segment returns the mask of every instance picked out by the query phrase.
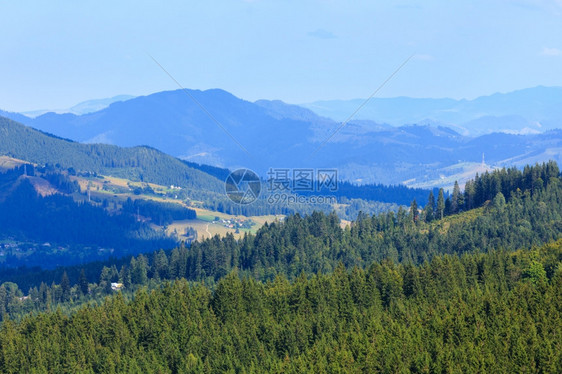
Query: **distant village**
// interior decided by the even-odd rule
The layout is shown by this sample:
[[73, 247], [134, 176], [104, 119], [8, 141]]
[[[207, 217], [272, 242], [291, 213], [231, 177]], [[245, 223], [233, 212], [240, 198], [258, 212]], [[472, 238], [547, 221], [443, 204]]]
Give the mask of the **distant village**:
[[255, 223], [250, 219], [244, 218], [240, 218], [220, 219], [219, 217], [215, 217], [214, 224], [218, 224], [226, 228], [235, 229], [249, 229], [256, 224]]

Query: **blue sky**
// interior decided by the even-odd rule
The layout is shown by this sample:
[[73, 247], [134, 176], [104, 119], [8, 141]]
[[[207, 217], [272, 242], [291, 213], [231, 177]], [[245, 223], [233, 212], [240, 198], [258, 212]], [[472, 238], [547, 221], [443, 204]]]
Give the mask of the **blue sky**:
[[379, 93], [380, 97], [406, 96], [468, 98], [540, 85], [562, 87], [562, 0], [410, 1], [329, 1], [285, 0], [165, 1], [26, 1], [0, 2], [0, 27], [0, 109], [13, 111], [66, 108], [84, 100], [109, 97], [120, 94], [142, 95], [178, 88], [147, 55], [153, 55], [184, 87], [198, 89], [221, 88], [247, 100], [280, 99], [290, 103], [301, 103], [324, 99], [348, 99], [369, 96], [409, 55], [416, 55]]

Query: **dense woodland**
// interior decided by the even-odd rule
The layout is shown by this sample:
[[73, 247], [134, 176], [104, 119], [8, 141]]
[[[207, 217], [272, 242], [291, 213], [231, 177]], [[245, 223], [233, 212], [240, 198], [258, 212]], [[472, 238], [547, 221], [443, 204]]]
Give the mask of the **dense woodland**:
[[123, 213], [133, 215], [137, 214], [151, 219], [151, 221], [160, 226], [170, 225], [175, 220], [179, 220], [196, 219], [196, 211], [175, 203], [165, 203], [139, 199], [134, 201], [129, 198], [123, 205], [122, 209]]
[[[419, 265], [440, 254], [460, 255], [477, 251], [484, 252], [502, 248], [512, 250], [547, 243], [562, 237], [562, 186], [555, 175], [559, 173], [556, 164], [549, 163], [528, 168], [523, 171], [499, 171], [476, 178], [478, 182], [509, 174], [518, 182], [513, 185], [514, 190], [506, 200], [499, 191], [492, 201], [485, 201], [481, 207], [454, 214], [449, 207], [446, 218], [440, 219], [439, 205], [451, 206], [450, 199], [435, 206], [435, 210], [428, 211], [428, 203], [423, 210], [399, 210], [396, 214], [392, 212], [371, 216], [363, 214], [350, 226], [342, 228], [336, 213], [326, 214], [316, 212], [308, 216], [292, 215], [283, 221], [266, 224], [254, 235], [248, 235], [237, 241], [231, 234], [223, 238], [216, 237], [168, 251], [160, 251], [131, 258], [118, 259], [48, 271], [33, 269], [23, 269], [2, 272], [0, 279], [4, 282], [15, 282], [5, 301], [7, 313], [13, 317], [35, 310], [44, 310], [53, 305], [67, 302], [77, 304], [112, 292], [104, 286], [113, 281], [123, 283], [128, 291], [163, 280], [186, 279], [190, 281], [203, 281], [210, 286], [235, 269], [243, 276], [249, 276], [259, 281], [270, 281], [280, 274], [293, 281], [301, 274], [331, 273], [340, 263], [348, 268], [357, 267], [365, 269], [373, 263], [383, 261]], [[542, 186], [533, 190], [526, 189], [523, 176], [528, 173], [539, 174], [547, 171], [552, 174]], [[41, 302], [9, 303], [15, 298], [36, 293], [41, 289], [50, 295]], [[69, 278], [68, 298], [61, 298], [59, 289], [63, 276]], [[93, 292], [80, 292], [79, 287], [82, 271]], [[485, 187], [483, 193], [490, 194]], [[467, 194], [467, 202], [472, 198]]]
[[[336, 213], [295, 214], [263, 226], [255, 235], [216, 237], [169, 250], [48, 271], [25, 270], [3, 274], [0, 289], [0, 372], [287, 372], [533, 372], [556, 373], [562, 365], [562, 196], [559, 166], [551, 162], [522, 169], [499, 170], [475, 177], [462, 192], [457, 184], [449, 197], [442, 190], [430, 192], [426, 202], [411, 201], [410, 208], [374, 215], [362, 214], [350, 225], [343, 228]], [[24, 180], [14, 193], [32, 204], [46, 202]], [[122, 292], [112, 290], [112, 283], [122, 283]], [[52, 175], [53, 182], [65, 187], [65, 181]], [[13, 191], [2, 204], [16, 204], [10, 200]], [[130, 210], [141, 210], [130, 201]]]
[[542, 193], [547, 186], [559, 183], [560, 171], [556, 162], [551, 161], [546, 163], [529, 166], [525, 166], [522, 171], [514, 167], [506, 169], [499, 169], [491, 173], [487, 172], [481, 175], [476, 174], [475, 179], [467, 181], [463, 193], [456, 182], [451, 196], [443, 201], [443, 189], [440, 190], [436, 202], [433, 193], [429, 194], [425, 212], [431, 212], [425, 216], [427, 221], [440, 216], [452, 214], [482, 206], [488, 201], [492, 201], [497, 198], [508, 201], [513, 197], [520, 197], [523, 191], [531, 195]]
[[300, 276], [290, 283], [283, 275], [264, 283], [232, 273], [222, 279], [212, 293], [204, 284], [190, 284], [182, 280], [151, 292], [141, 289], [130, 303], [119, 293], [100, 306], [82, 308], [69, 318], [58, 311], [24, 319], [20, 322], [4, 321], [0, 329], [0, 370], [6, 373], [29, 372], [149, 372], [172, 373], [207, 372], [295, 372], [432, 372], [557, 373], [562, 365], [562, 241], [533, 250], [499, 251], [459, 256], [438, 256], [420, 266], [397, 265], [389, 260], [373, 264], [366, 269], [354, 268], [348, 271], [341, 264], [329, 275]]
[[[177, 240], [151, 228], [147, 223], [139, 222], [133, 214], [110, 214], [102, 207], [74, 201], [72, 197], [61, 194], [55, 194], [44, 197], [38, 194], [28, 178], [21, 178], [20, 170], [16, 169], [0, 175], [0, 183], [9, 181], [10, 188], [9, 193], [0, 203], [0, 237], [24, 242], [49, 243], [45, 248], [44, 253], [35, 253], [27, 258], [23, 253], [6, 255], [1, 266], [17, 266], [23, 264], [44, 266], [47, 258], [52, 263], [67, 265], [106, 258], [115, 250], [122, 254], [151, 251], [161, 248], [172, 248], [177, 244]], [[45, 178], [59, 188], [71, 193], [77, 189], [76, 185], [60, 174], [47, 174]], [[157, 206], [153, 204], [150, 209], [143, 207], [143, 211], [167, 219], [168, 214], [182, 214], [192, 217], [195, 211], [185, 209], [179, 212], [170, 213], [167, 206]], [[61, 245], [77, 249], [74, 251], [60, 251], [56, 248]]]
[[[263, 281], [272, 279], [280, 273], [292, 280], [302, 272], [306, 274], [329, 273], [341, 263], [350, 268], [356, 266], [366, 269], [371, 263], [387, 260], [397, 263], [421, 264], [438, 254], [460, 254], [477, 251], [484, 252], [501, 248], [514, 250], [547, 243], [562, 237], [562, 185], [557, 177], [551, 176], [543, 186], [532, 191], [516, 188], [507, 201], [499, 191], [492, 201], [485, 201], [481, 207], [448, 216], [443, 219], [427, 219], [428, 214], [434, 217], [440, 216], [440, 211], [399, 210], [397, 214], [390, 212], [374, 216], [362, 215], [350, 226], [342, 228], [335, 212], [328, 215], [317, 212], [307, 216], [291, 215], [282, 222], [267, 224], [254, 235], [247, 235], [237, 242], [231, 234], [223, 238], [216, 237], [192, 244], [190, 248], [180, 248], [172, 250], [163, 263], [170, 264], [164, 273], [170, 279], [186, 277], [187, 280], [213, 282], [237, 268], [241, 273]], [[556, 164], [545, 164], [528, 169], [532, 171], [553, 168]], [[491, 176], [486, 175], [476, 180], [485, 180]], [[559, 173], [556, 166], [551, 173]]]
[[[368, 184], [358, 185], [345, 181], [339, 181], [337, 187], [337, 191], [331, 191], [325, 194], [335, 196], [338, 200], [345, 199], [359, 199], [369, 201], [375, 200], [379, 202], [388, 203], [394, 203], [400, 205], [409, 205], [412, 200], [420, 201], [425, 200], [429, 191], [425, 189], [417, 188], [410, 188], [403, 185], [396, 185]], [[298, 193], [307, 195], [303, 191]], [[314, 191], [308, 194], [315, 194]]]
[[221, 181], [200, 170], [194, 168], [195, 164], [188, 165], [177, 159], [150, 147], [143, 147], [123, 148], [111, 145], [101, 144], [83, 144], [64, 139], [30, 128], [0, 116], [0, 155], [5, 155], [41, 165], [49, 164], [58, 166], [63, 169], [72, 168], [78, 171], [84, 171], [100, 174], [112, 175], [138, 181], [144, 180], [163, 185], [178, 185], [195, 190], [209, 190], [213, 192], [222, 192], [223, 188]]

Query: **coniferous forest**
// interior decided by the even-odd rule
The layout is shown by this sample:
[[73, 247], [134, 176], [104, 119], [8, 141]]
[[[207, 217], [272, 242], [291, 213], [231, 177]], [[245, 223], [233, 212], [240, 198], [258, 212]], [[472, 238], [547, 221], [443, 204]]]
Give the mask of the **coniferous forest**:
[[[5, 274], [0, 290], [0, 372], [152, 372], [173, 373], [196, 372], [527, 372], [558, 373], [562, 363], [562, 188], [558, 165], [550, 163], [483, 174], [445, 198], [443, 191], [429, 195], [426, 204], [413, 201], [410, 209], [370, 216], [362, 213], [351, 225], [342, 227], [336, 214], [289, 215], [285, 220], [264, 225], [257, 233], [235, 241], [234, 236], [216, 237], [166, 251], [40, 272], [22, 269], [16, 278]], [[112, 286], [122, 284], [120, 292]]]
[[562, 19], [562, 0], [434, 1], [223, 1], [47, 2], [0, 1], [0, 217], [0, 374], [179, 374], [200, 373], [252, 374], [283, 373], [342, 374], [562, 374]]
[[562, 265], [562, 241], [531, 250], [503, 251], [457, 256], [438, 256], [421, 266], [397, 265], [389, 261], [373, 264], [366, 269], [337, 267], [328, 275], [301, 275], [291, 282], [281, 275], [266, 283], [249, 278], [240, 279], [236, 271], [221, 279], [212, 292], [204, 283], [191, 284], [184, 280], [165, 284], [151, 293], [142, 288], [129, 303], [120, 293], [96, 307], [84, 307], [69, 317], [59, 311], [25, 318], [20, 322], [4, 321], [0, 331], [0, 367], [4, 373], [29, 372], [145, 372], [178, 373], [201, 372], [486, 372], [534, 372], [557, 373], [562, 365]]

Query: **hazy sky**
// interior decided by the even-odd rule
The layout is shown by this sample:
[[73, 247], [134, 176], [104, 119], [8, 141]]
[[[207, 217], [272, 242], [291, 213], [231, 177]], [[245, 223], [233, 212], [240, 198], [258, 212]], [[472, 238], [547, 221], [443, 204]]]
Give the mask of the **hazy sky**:
[[147, 55], [153, 55], [184, 87], [198, 89], [221, 88], [247, 100], [280, 99], [290, 103], [301, 103], [324, 99], [347, 99], [369, 96], [409, 55], [416, 55], [377, 96], [384, 97], [403, 96], [468, 98], [540, 85], [562, 87], [562, 0], [380, 1], [235, 0], [215, 1], [22, 1], [0, 1], [0, 109], [13, 111], [66, 108], [84, 100], [109, 97], [120, 94], [142, 95], [178, 87]]

